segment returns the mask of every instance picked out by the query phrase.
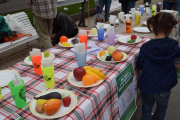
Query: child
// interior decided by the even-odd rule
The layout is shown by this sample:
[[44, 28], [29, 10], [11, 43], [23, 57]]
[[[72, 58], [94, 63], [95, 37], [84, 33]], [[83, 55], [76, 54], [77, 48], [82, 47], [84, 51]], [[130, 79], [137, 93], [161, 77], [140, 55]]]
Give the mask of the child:
[[154, 33], [156, 37], [156, 38], [149, 41], [141, 46], [139, 55], [136, 64], [138, 68], [142, 70], [142, 73], [140, 77], [139, 84], [139, 88], [141, 92], [142, 104], [142, 116], [141, 120], [151, 120], [151, 116], [152, 108], [156, 100], [156, 102], [157, 106], [154, 115], [152, 116], [152, 120], [164, 120], [165, 117], [168, 104], [169, 97], [171, 92], [171, 90], [177, 83], [177, 77], [175, 65], [174, 60], [175, 57], [180, 57], [180, 49], [178, 46], [178, 42], [175, 40], [168, 37], [172, 30], [175, 26], [177, 22], [171, 14], [162, 12], [152, 17], [147, 20], [147, 25], [150, 31]]

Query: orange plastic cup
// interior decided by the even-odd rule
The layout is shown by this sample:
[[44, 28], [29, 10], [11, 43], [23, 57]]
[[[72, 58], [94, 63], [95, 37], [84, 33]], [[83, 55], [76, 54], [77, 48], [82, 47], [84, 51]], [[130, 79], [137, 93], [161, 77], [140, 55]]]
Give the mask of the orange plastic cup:
[[35, 72], [35, 74], [40, 75], [42, 74], [41, 63], [42, 57], [42, 53], [38, 56], [31, 56], [32, 61], [34, 70]]
[[126, 21], [126, 33], [131, 33], [132, 25], [132, 20], [128, 21]]
[[85, 50], [87, 50], [87, 35], [79, 35], [78, 34], [80, 43], [85, 43]]

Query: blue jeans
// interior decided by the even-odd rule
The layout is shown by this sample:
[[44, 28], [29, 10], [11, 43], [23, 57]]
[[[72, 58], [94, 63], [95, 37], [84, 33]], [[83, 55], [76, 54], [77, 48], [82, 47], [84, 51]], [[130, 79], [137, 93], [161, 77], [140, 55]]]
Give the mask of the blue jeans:
[[163, 4], [163, 9], [166, 10], [172, 10], [172, 6], [174, 9], [174, 10], [179, 12], [180, 15], [180, 2], [170, 2], [164, 1]]
[[123, 3], [122, 6], [122, 10], [125, 14], [129, 13], [130, 10], [131, 12], [131, 8], [135, 8], [135, 2], [131, 1], [127, 3]]
[[112, 0], [99, 0], [100, 9], [98, 13], [101, 14], [104, 6], [105, 4], [105, 21], [108, 20], [109, 20], [109, 15], [111, 3]]
[[167, 92], [158, 94], [145, 94], [141, 93], [142, 105], [142, 116], [141, 120], [151, 120], [151, 116], [152, 108], [156, 100], [156, 102], [157, 106], [154, 114], [152, 118], [152, 120], [164, 120], [165, 117], [168, 104], [168, 102], [170, 95], [171, 91]]

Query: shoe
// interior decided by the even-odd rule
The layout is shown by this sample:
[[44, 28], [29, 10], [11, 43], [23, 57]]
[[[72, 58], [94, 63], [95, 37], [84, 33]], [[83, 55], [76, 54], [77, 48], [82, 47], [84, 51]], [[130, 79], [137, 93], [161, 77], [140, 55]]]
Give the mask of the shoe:
[[105, 23], [108, 23], [109, 21], [110, 20], [106, 20]]

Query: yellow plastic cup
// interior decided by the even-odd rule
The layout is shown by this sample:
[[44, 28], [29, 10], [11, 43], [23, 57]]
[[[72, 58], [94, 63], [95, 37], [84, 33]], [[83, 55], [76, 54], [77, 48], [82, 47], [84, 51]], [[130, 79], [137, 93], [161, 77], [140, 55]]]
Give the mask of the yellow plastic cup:
[[0, 87], [0, 101], [2, 98], [1, 86]]
[[47, 88], [51, 88], [55, 86], [54, 71], [54, 67], [53, 60], [42, 60], [41, 62], [41, 66], [43, 74], [44, 81]]
[[136, 12], [135, 17], [135, 25], [139, 26], [140, 25], [141, 17], [141, 12]]

